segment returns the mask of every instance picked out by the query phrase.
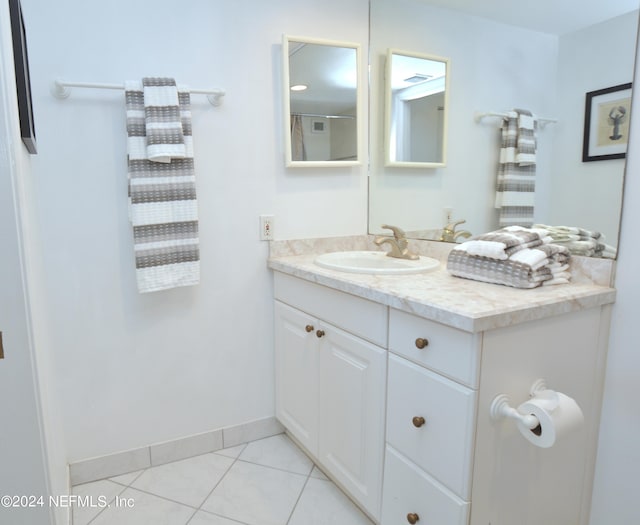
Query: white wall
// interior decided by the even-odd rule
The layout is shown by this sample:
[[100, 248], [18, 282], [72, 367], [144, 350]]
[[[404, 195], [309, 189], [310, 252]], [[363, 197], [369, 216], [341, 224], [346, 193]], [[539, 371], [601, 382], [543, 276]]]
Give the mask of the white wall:
[[[550, 203], [549, 220], [550, 224], [572, 224], [603, 232], [608, 243], [617, 245], [619, 217], [610, 210], [620, 209], [622, 197], [622, 185], [625, 161], [621, 159], [582, 163], [582, 146], [584, 125], [585, 93], [596, 90], [631, 82], [633, 73], [635, 46], [627, 44], [636, 40], [639, 13], [636, 11], [561, 37], [559, 41], [559, 55], [557, 81], [558, 105], [556, 115], [559, 121], [556, 125], [556, 140], [553, 145], [553, 160], [548, 199]], [[611, 45], [601, 45], [606, 41]]]
[[[473, 117], [476, 111], [503, 111], [515, 107], [528, 108], [540, 115], [554, 114], [556, 92], [538, 79], [555, 78], [557, 58], [557, 37], [493, 22], [488, 20], [422, 4], [414, 0], [397, 0], [393, 2], [372, 1], [371, 47], [372, 75], [370, 229], [377, 232], [382, 223], [396, 224], [409, 231], [443, 227], [443, 207], [454, 207], [454, 217], [468, 219], [464, 227], [477, 234], [494, 228], [497, 215], [493, 208], [495, 180], [498, 154], [499, 119], [488, 119], [485, 123], [476, 124]], [[384, 67], [387, 48], [394, 48], [450, 58], [450, 94], [447, 167], [436, 169], [383, 168]], [[548, 172], [553, 129], [539, 135], [538, 173]]]
[[[2, 424], [0, 452], [0, 495], [21, 494], [47, 497], [67, 493], [66, 457], [62, 441], [61, 422], [57, 419], [58, 407], [52, 383], [51, 365], [46, 345], [41, 344], [45, 328], [41, 310], [42, 303], [37, 296], [29, 292], [39, 288], [31, 263], [38, 261], [29, 250], [30, 243], [24, 241], [31, 238], [29, 204], [25, 198], [25, 185], [31, 173], [31, 157], [21, 142], [8, 5], [5, 1], [0, 7], [0, 176], [2, 203], [0, 207], [1, 221], [2, 256], [0, 260], [0, 328], [4, 333], [5, 359], [0, 362], [0, 397], [3, 401], [0, 413]], [[59, 523], [65, 522], [69, 510], [61, 506], [56, 508], [46, 505], [40, 508], [18, 508], [1, 510], [3, 519], [19, 525], [48, 523], [55, 515]]]
[[[640, 107], [637, 97], [633, 103], [630, 134], [631, 140], [627, 157], [620, 241], [616, 277], [617, 299], [614, 305], [605, 386], [591, 518], [591, 525], [603, 525], [640, 523], [640, 506], [638, 502], [638, 493], [640, 465], [640, 448], [637, 443], [640, 432], [640, 412], [638, 408], [638, 379], [640, 375], [640, 353], [638, 349], [637, 328], [640, 305], [640, 275], [638, 271], [638, 261], [640, 257], [640, 236], [638, 228], [640, 221], [640, 155]], [[636, 66], [634, 85], [640, 85], [640, 68]]]
[[[28, 197], [33, 206], [34, 232], [29, 238], [32, 252], [39, 255], [40, 288], [37, 292], [49, 316], [45, 345], [51, 357], [68, 462], [97, 456], [273, 415], [272, 301], [271, 276], [266, 266], [267, 244], [258, 240], [258, 214], [275, 213], [276, 239], [366, 233], [367, 168], [285, 169], [282, 141], [280, 41], [283, 33], [356, 42], [367, 46], [367, 0], [246, 0], [239, 2], [208, 0], [138, 2], [116, 0], [109, 2], [22, 0], [27, 21], [39, 154], [34, 158]], [[204, 97], [193, 96], [193, 109], [202, 266], [201, 285], [141, 296], [136, 292], [131, 234], [127, 216], [124, 103], [122, 92], [75, 89], [69, 99], [60, 102], [49, 94], [50, 83], [57, 77], [78, 81], [118, 83], [148, 75], [168, 75], [194, 87], [224, 87], [228, 93], [221, 108], [211, 107]]]

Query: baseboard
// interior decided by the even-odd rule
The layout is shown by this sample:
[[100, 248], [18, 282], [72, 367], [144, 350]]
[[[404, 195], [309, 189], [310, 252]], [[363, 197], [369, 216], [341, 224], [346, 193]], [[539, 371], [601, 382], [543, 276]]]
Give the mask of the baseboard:
[[139, 448], [76, 462], [69, 465], [69, 479], [72, 486], [108, 478], [191, 457], [238, 445], [250, 441], [263, 438], [281, 433], [285, 430], [275, 417], [269, 417], [236, 425]]

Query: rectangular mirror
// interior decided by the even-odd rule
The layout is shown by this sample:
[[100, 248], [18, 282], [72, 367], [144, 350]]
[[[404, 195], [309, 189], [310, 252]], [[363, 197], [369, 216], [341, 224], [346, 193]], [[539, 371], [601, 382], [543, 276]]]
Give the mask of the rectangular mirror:
[[[497, 10], [494, 2], [463, 0], [370, 0], [370, 130], [369, 233], [382, 234], [381, 224], [399, 224], [410, 238], [439, 240], [447, 223], [467, 220], [459, 228], [475, 235], [499, 228], [499, 211], [495, 207], [496, 187], [500, 153], [501, 117], [473, 118], [479, 113], [505, 113], [517, 108], [528, 109], [538, 117], [553, 119], [558, 122], [538, 127], [534, 219], [536, 223], [572, 226], [603, 234], [605, 244], [617, 247], [625, 168], [625, 158], [582, 162], [587, 94], [631, 82], [634, 77], [639, 0], [611, 0], [596, 2], [542, 0], [524, 5], [506, 2]], [[448, 131], [446, 168], [420, 170], [388, 167], [385, 150], [386, 74], [389, 49], [400, 49], [450, 58], [450, 103], [447, 111]], [[615, 51], [612, 55], [611, 37], [615, 34]]]
[[284, 107], [285, 137], [285, 162], [288, 167], [319, 167], [360, 165], [363, 157], [362, 150], [363, 134], [361, 130], [363, 96], [361, 92], [363, 88], [360, 73], [361, 53], [359, 44], [286, 36], [283, 37]]
[[419, 167], [442, 167], [446, 165], [446, 149], [448, 97], [449, 62], [446, 58], [390, 49], [387, 56], [386, 81], [386, 108], [385, 133], [386, 166]]

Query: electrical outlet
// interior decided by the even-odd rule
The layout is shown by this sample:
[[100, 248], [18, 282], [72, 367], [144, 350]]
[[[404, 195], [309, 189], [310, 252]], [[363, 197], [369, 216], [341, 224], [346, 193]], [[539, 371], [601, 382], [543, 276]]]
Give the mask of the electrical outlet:
[[451, 207], [444, 207], [443, 210], [444, 224], [446, 225], [450, 224], [453, 220], [453, 208]]
[[262, 215], [259, 217], [260, 221], [260, 240], [266, 241], [274, 239], [274, 215]]

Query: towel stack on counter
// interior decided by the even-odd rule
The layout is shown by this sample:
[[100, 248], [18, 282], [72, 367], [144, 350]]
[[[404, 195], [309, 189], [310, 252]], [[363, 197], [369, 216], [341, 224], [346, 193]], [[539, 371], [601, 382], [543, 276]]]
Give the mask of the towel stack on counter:
[[569, 263], [570, 253], [567, 247], [551, 243], [552, 239], [544, 229], [509, 226], [496, 231], [487, 233], [459, 245], [450, 252], [447, 263], [447, 270], [453, 275], [459, 277], [520, 288], [533, 288], [543, 285], [565, 284], [570, 281]]
[[603, 235], [599, 232], [590, 231], [582, 228], [565, 226], [550, 226], [542, 224], [536, 224], [533, 228], [545, 230], [552, 239], [553, 243], [566, 246], [573, 255], [608, 258], [614, 259], [616, 256], [616, 248], [605, 243]]

